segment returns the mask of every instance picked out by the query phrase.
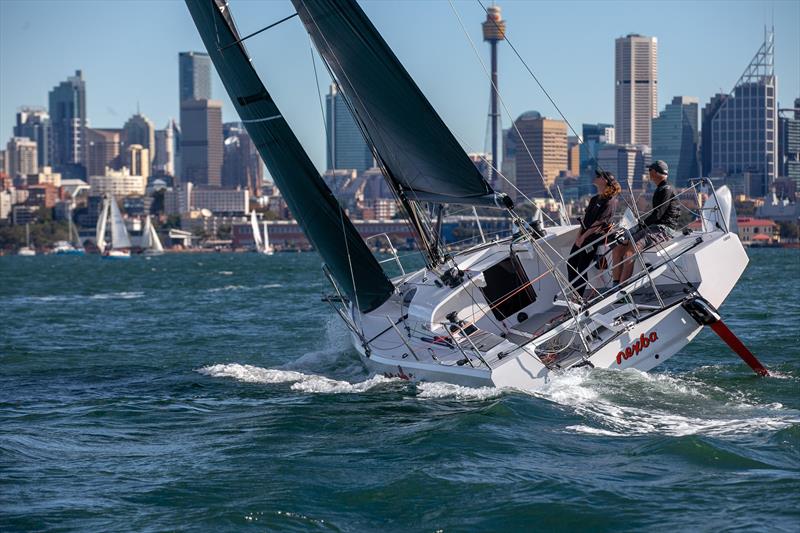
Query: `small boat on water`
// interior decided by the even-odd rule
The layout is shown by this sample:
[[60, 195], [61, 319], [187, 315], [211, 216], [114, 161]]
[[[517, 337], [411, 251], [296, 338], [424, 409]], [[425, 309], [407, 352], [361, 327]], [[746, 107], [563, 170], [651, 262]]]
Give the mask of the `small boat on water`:
[[85, 251], [80, 242], [80, 239], [72, 220], [72, 208], [71, 205], [68, 213], [69, 235], [70, 241], [58, 241], [54, 243], [53, 249], [53, 253], [57, 255], [84, 255]]
[[[360, 127], [384, 177], [406, 215], [425, 260], [425, 268], [407, 273], [396, 255], [380, 262], [374, 257], [306, 153], [257, 74], [243, 44], [239, 35], [227, 0], [185, 0], [213, 62], [236, 109], [295, 218], [324, 261], [323, 270], [335, 293], [325, 298], [350, 331], [353, 344], [366, 366], [378, 374], [412, 380], [442, 381], [469, 386], [495, 386], [534, 390], [542, 388], [556, 375], [579, 367], [650, 370], [673, 356], [708, 325], [760, 376], [768, 372], [723, 323], [717, 311], [744, 271], [749, 261], [735, 230], [736, 219], [730, 192], [725, 188], [716, 191], [709, 180], [697, 180], [681, 194], [691, 196], [700, 207], [701, 228], [694, 232], [688, 225], [663, 242], [653, 243], [631, 255], [634, 274], [621, 285], [613, 286], [601, 263], [582, 273], [590, 288], [584, 298], [568, 281], [567, 264], [580, 227], [562, 219], [546, 227], [522, 219], [510, 198], [494, 189], [482, 176], [355, 0], [292, 0], [293, 6]], [[479, 242], [466, 249], [448, 248], [442, 236], [442, 217], [450, 205], [491, 208], [511, 218], [517, 230], [514, 235]], [[614, 230], [630, 239], [635, 225], [647, 214], [632, 208]], [[395, 262], [401, 275], [389, 278], [381, 265], [389, 260]], [[611, 233], [597, 238], [612, 240]]]
[[268, 228], [265, 220], [263, 223], [263, 239], [261, 233], [261, 229], [258, 223], [255, 211], [251, 211], [251, 227], [253, 235], [254, 245], [254, 251], [260, 254], [267, 255], [273, 255], [274, 251], [269, 242]]
[[165, 252], [162, 244], [149, 215], [145, 218], [145, 225], [142, 236], [141, 246], [143, 250], [143, 254], [148, 256], [161, 255]]
[[29, 224], [26, 223], [26, 246], [21, 247], [18, 251], [16, 255], [23, 256], [36, 256], [35, 248], [31, 247], [30, 236]]
[[[96, 228], [96, 245], [102, 257], [109, 259], [129, 259], [131, 255], [130, 249], [131, 245], [130, 238], [119, 208], [112, 195], [105, 194], [103, 204]], [[110, 235], [107, 241], [107, 231]]]

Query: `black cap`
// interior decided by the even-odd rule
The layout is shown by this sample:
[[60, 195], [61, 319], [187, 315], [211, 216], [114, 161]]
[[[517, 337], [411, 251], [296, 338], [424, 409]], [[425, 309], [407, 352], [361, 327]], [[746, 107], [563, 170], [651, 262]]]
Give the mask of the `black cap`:
[[648, 170], [655, 170], [659, 174], [664, 175], [668, 175], [668, 165], [662, 160], [657, 160], [652, 163], [648, 168]]

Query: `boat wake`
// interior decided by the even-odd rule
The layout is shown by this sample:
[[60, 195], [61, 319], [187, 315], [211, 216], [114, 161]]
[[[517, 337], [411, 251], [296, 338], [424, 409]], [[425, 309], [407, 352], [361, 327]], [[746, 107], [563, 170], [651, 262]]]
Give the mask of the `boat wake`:
[[74, 294], [60, 295], [34, 296], [24, 296], [14, 297], [8, 300], [8, 303], [17, 304], [51, 303], [56, 302], [68, 302], [88, 300], [119, 300], [138, 299], [144, 297], [144, 292], [140, 291], [119, 291], [121, 292], [100, 293], [85, 295]]
[[272, 283], [270, 284], [265, 284], [252, 286], [236, 285], [226, 285], [222, 287], [218, 287], [206, 289], [207, 292], [222, 292], [244, 290], [254, 290], [267, 289], [278, 288], [282, 286], [281, 284], [277, 283]]

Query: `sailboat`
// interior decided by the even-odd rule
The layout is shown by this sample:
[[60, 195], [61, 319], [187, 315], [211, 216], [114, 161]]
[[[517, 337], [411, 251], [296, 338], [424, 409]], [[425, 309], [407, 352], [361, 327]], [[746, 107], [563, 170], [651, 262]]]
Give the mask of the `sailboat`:
[[[130, 254], [131, 242], [125, 224], [118, 206], [112, 195], [106, 194], [96, 228], [96, 245], [103, 258], [114, 259], [126, 259], [130, 258]], [[106, 233], [110, 226], [110, 241], [106, 241]]]
[[271, 255], [275, 252], [269, 242], [268, 228], [265, 220], [263, 224], [263, 231], [264, 235], [262, 240], [261, 231], [259, 227], [255, 211], [251, 211], [251, 226], [253, 234], [253, 238], [256, 252], [265, 255]]
[[[390, 278], [366, 245], [309, 158], [254, 69], [225, 0], [186, 0], [189, 11], [236, 109], [295, 218], [323, 260], [323, 271], [334, 289], [327, 300], [349, 330], [354, 345], [365, 365], [376, 373], [403, 379], [441, 381], [470, 386], [492, 386], [534, 390], [542, 388], [557, 375], [579, 367], [650, 370], [676, 354], [708, 324], [761, 376], [768, 372], [724, 324], [716, 309], [727, 298], [749, 261], [735, 231], [735, 214], [729, 190], [715, 190], [709, 181], [695, 181], [687, 194], [709, 197], [702, 206], [701, 229], [686, 228], [670, 240], [636, 252], [634, 275], [622, 285], [606, 289], [607, 273], [594, 265], [584, 274], [592, 288], [584, 299], [568, 284], [566, 264], [580, 227], [561, 223], [545, 227], [521, 219], [512, 200], [485, 180], [355, 0], [291, 0], [294, 8], [358, 123], [385, 178], [407, 218], [425, 260], [425, 267], [409, 273], [395, 256], [401, 275]], [[451, 205], [490, 207], [511, 218], [519, 231], [514, 235], [480, 243], [461, 251], [449, 250], [442, 238], [441, 226], [444, 210]]]
[[145, 225], [142, 236], [141, 246], [145, 255], [161, 255], [165, 252], [162, 244], [149, 215], [145, 218]]
[[72, 216], [72, 207], [71, 205], [68, 214], [68, 220], [69, 228], [68, 232], [70, 241], [57, 241], [53, 247], [53, 253], [57, 255], [85, 255], [85, 250], [81, 244], [77, 229], [73, 223]]
[[18, 251], [17, 255], [22, 256], [35, 256], [36, 254], [35, 248], [31, 247], [29, 226], [27, 222], [25, 227], [26, 231], [26, 246], [21, 247]]

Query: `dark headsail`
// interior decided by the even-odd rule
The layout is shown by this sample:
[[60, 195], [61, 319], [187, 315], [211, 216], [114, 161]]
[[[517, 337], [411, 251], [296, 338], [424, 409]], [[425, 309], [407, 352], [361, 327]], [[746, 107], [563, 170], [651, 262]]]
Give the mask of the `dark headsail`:
[[398, 193], [410, 201], [494, 205], [507, 200], [496, 195], [373, 25], [355, 0], [292, 0], [302, 21], [345, 96], [350, 106]]
[[186, 0], [187, 5], [212, 60], [240, 117], [294, 216], [302, 227], [306, 235], [322, 257], [339, 286], [362, 312], [373, 310], [386, 300], [395, 289], [322, 179], [254, 70], [242, 44], [227, 46], [239, 39], [227, 6], [222, 0]]

